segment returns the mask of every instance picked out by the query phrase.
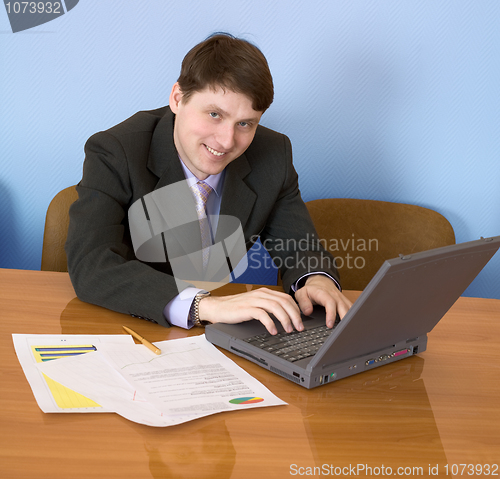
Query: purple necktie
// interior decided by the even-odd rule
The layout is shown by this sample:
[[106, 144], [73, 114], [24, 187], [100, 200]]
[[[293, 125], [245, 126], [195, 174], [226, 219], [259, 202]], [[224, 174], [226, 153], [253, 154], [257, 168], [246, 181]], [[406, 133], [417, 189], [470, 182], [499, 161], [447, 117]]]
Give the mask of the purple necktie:
[[194, 196], [196, 204], [196, 209], [200, 225], [203, 265], [204, 270], [208, 264], [209, 252], [209, 248], [212, 244], [212, 241], [210, 232], [210, 228], [206, 212], [206, 204], [209, 196], [212, 191], [212, 187], [203, 181], [199, 181], [190, 187]]

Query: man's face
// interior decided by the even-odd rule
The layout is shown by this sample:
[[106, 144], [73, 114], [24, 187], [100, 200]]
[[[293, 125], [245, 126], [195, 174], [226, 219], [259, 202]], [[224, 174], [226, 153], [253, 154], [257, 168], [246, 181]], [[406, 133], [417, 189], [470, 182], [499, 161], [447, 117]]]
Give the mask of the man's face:
[[200, 180], [204, 180], [207, 176], [220, 173], [232, 161], [238, 157], [246, 150], [253, 140], [257, 126], [263, 113], [253, 110], [251, 99], [244, 94], [218, 88], [214, 90], [208, 87], [202, 91], [193, 93], [187, 101], [183, 101], [183, 95], [177, 83], [173, 87], [170, 97], [170, 108], [176, 115], [174, 130], [174, 143], [181, 158], [190, 171]]

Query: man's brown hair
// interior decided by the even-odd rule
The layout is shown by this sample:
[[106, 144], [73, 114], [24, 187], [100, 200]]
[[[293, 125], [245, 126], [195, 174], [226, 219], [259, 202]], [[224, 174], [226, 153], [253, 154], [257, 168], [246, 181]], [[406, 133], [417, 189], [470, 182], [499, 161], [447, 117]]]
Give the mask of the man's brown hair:
[[257, 47], [245, 40], [239, 39], [225, 33], [220, 33], [211, 36], [191, 49], [184, 58], [178, 82], [184, 101], [188, 101], [192, 94], [204, 90], [207, 86], [215, 89], [219, 87], [223, 89], [245, 94], [251, 99], [253, 109], [257, 111], [264, 111], [272, 104], [274, 93], [273, 82], [267, 61], [263, 54]]

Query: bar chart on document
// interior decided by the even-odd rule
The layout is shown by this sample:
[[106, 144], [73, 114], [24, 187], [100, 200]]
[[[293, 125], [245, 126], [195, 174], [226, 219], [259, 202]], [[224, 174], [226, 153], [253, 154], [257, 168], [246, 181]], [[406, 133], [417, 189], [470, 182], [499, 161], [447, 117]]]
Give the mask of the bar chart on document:
[[[62, 409], [101, 408], [100, 405], [80, 394], [64, 386], [41, 373], [50, 392], [57, 406]], [[91, 344], [87, 345], [70, 345], [61, 344], [57, 345], [32, 345], [31, 350], [34, 358], [37, 363], [45, 362], [55, 360], [66, 357], [70, 357], [84, 354], [88, 352], [97, 350], [96, 346]]]
[[127, 344], [134, 343], [129, 335], [40, 335], [12, 334], [14, 345], [18, 358], [38, 404], [42, 411], [48, 413], [62, 413], [111, 412], [92, 400], [72, 390], [53, 380], [38, 370], [37, 365], [93, 353], [104, 343], [109, 342]]

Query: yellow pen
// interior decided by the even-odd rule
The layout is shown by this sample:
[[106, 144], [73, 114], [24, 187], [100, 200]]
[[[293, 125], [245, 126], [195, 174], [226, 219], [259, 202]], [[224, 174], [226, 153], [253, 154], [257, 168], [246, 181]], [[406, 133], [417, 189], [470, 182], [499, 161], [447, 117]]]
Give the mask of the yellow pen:
[[123, 326], [123, 328], [126, 332], [130, 334], [148, 348], [156, 354], [159, 355], [161, 354], [161, 350], [155, 346], [147, 340], [134, 331], [125, 326]]

